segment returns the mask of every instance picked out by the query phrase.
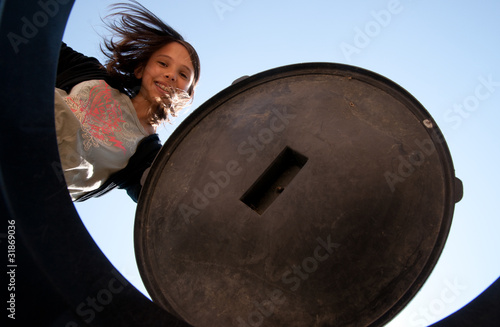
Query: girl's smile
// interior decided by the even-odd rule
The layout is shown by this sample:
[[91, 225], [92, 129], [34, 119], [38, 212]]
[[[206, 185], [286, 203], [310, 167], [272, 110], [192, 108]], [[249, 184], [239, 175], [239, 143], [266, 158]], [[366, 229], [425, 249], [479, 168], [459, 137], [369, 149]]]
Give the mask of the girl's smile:
[[153, 104], [158, 104], [158, 99], [163, 98], [171, 98], [174, 91], [184, 93], [188, 92], [192, 86], [194, 78], [194, 70], [191, 58], [187, 49], [181, 44], [177, 42], [172, 42], [165, 45], [153, 53], [147, 63], [136, 68], [134, 72], [136, 78], [141, 79], [141, 87], [139, 92], [132, 100], [139, 119], [150, 134], [156, 130], [148, 123], [149, 111]]
[[184, 91], [188, 91], [194, 79], [194, 70], [189, 53], [184, 46], [177, 42], [173, 42], [164, 46], [155, 52], [148, 61], [146, 65], [140, 67], [135, 70], [135, 74], [137, 78], [142, 79], [141, 92], [148, 100], [161, 96], [168, 92], [167, 88], [180, 89]]

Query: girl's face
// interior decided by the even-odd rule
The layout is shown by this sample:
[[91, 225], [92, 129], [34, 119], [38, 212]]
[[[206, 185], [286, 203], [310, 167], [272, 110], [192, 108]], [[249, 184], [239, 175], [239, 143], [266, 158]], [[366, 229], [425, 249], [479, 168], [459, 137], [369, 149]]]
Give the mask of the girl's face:
[[194, 70], [190, 56], [188, 52], [184, 46], [176, 42], [171, 42], [153, 53], [145, 66], [138, 67], [134, 72], [136, 77], [142, 80], [140, 93], [149, 100], [155, 99], [156, 97], [160, 97], [167, 93], [164, 89], [170, 87], [183, 90], [187, 92], [192, 84], [194, 77]]

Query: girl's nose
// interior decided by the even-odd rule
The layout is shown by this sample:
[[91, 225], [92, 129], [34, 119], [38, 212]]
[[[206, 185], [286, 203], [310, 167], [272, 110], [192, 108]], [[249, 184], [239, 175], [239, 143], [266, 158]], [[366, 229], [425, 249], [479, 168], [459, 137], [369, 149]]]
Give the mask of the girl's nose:
[[168, 73], [164, 76], [168, 79], [172, 79], [170, 80], [175, 81], [176, 78], [174, 73]]

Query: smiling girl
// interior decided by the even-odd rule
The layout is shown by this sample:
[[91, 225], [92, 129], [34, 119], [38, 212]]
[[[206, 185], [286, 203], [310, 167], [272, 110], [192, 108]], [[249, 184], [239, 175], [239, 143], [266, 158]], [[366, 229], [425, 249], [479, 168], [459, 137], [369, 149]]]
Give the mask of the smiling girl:
[[132, 199], [137, 202], [141, 187], [140, 182], [145, 170], [151, 165], [162, 145], [156, 132], [159, 125], [187, 105], [192, 99], [200, 74], [200, 61], [195, 50], [182, 36], [137, 2], [131, 0], [131, 4], [117, 4], [112, 7], [116, 11], [108, 16], [110, 29], [114, 34], [113, 38], [104, 41], [103, 52], [108, 59], [104, 67], [94, 58], [87, 57], [62, 44], [58, 67], [55, 94], [55, 116], [57, 139], [62, 169], [68, 190], [73, 201], [83, 201], [103, 194], [117, 187], [125, 189]]

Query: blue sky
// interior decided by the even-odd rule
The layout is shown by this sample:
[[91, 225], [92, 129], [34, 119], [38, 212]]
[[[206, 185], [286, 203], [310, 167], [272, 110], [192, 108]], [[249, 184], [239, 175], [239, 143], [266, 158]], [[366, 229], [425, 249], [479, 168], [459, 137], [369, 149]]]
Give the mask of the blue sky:
[[[143, 0], [143, 4], [179, 31], [198, 50], [202, 65], [202, 76], [191, 108], [185, 111], [170, 125], [160, 128], [160, 137], [164, 142], [180, 122], [196, 108], [241, 76], [255, 74], [275, 67], [304, 62], [334, 62], [358, 66], [381, 74], [399, 84], [417, 98], [431, 114], [444, 134], [452, 155], [457, 177], [463, 181], [465, 192], [463, 200], [457, 204], [450, 234], [441, 258], [425, 285], [409, 305], [387, 326], [426, 326], [457, 310], [478, 295], [500, 275], [500, 262], [498, 258], [500, 221], [497, 212], [500, 180], [498, 171], [500, 131], [497, 125], [500, 118], [500, 67], [498, 63], [500, 22], [500, 2], [494, 0], [476, 1], [385, 0], [367, 1], [327, 1], [199, 0], [195, 1]], [[135, 261], [133, 242], [133, 226], [136, 206], [123, 191], [115, 191], [105, 196], [75, 205], [82, 219], [96, 242], [114, 265], [141, 291], [145, 292]], [[99, 50], [103, 30], [100, 18], [107, 14], [107, 6], [114, 1], [92, 0], [76, 0], [63, 40], [79, 52], [105, 60]]]

